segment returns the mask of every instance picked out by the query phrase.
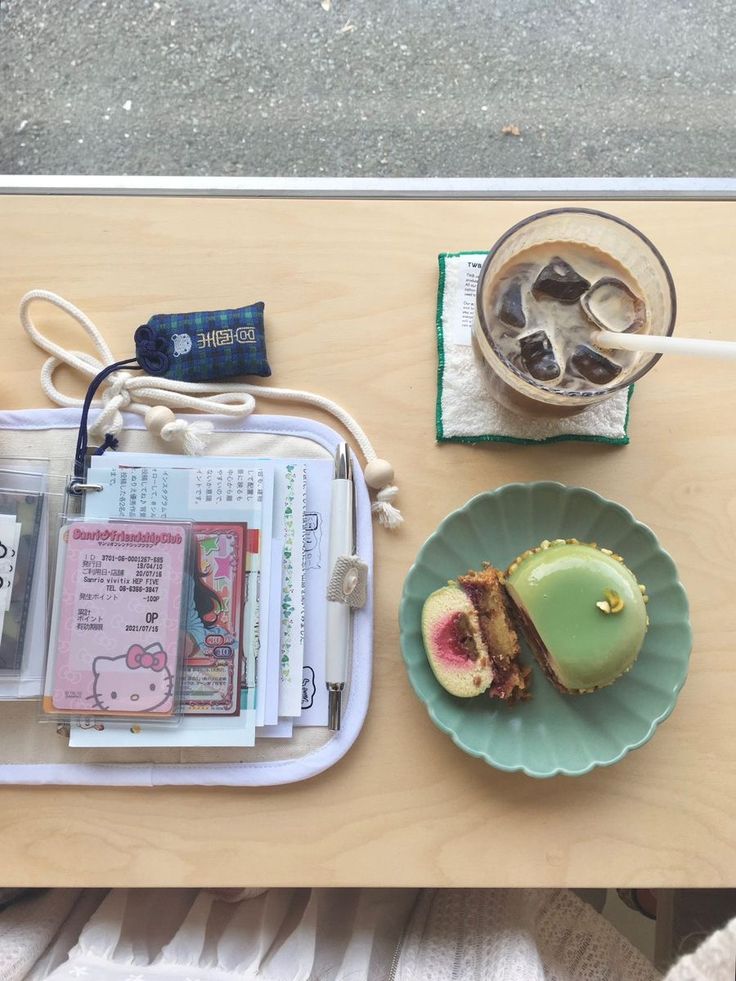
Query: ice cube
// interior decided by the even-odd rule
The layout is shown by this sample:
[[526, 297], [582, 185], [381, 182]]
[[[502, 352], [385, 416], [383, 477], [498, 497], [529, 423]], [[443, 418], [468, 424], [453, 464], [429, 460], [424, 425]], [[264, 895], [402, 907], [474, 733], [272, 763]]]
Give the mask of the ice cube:
[[498, 318], [510, 326], [522, 329], [526, 326], [526, 318], [524, 312], [521, 294], [521, 281], [517, 279], [512, 281], [511, 285], [506, 289], [501, 298], [498, 311]]
[[610, 360], [598, 351], [586, 345], [582, 344], [576, 347], [568, 362], [568, 369], [581, 376], [593, 384], [600, 386], [608, 384], [620, 374], [622, 367], [618, 364]]
[[581, 298], [581, 306], [589, 318], [599, 327], [616, 332], [634, 332], [640, 330], [646, 322], [646, 309], [644, 301], [639, 297], [623, 282], [612, 277], [604, 277], [596, 282]]
[[548, 381], [557, 378], [560, 374], [560, 367], [550, 340], [547, 334], [542, 329], [519, 338], [520, 350], [522, 363], [529, 374], [534, 378], [541, 381]]
[[547, 296], [567, 304], [575, 303], [590, 286], [590, 282], [576, 272], [571, 265], [559, 256], [555, 256], [539, 273], [532, 287], [532, 292], [536, 299]]

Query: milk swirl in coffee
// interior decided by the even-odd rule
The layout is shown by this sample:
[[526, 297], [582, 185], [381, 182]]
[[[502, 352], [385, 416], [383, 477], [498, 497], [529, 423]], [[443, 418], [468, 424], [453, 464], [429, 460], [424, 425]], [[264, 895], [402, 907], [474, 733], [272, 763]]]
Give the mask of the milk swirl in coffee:
[[640, 355], [635, 352], [600, 350], [594, 344], [595, 333], [600, 327], [617, 332], [648, 332], [648, 318], [642, 290], [630, 272], [609, 255], [583, 243], [559, 242], [534, 246], [515, 255], [501, 270], [491, 288], [489, 303], [491, 332], [497, 348], [510, 364], [533, 383], [562, 390], [585, 390], [604, 388], [624, 383], [637, 364]]

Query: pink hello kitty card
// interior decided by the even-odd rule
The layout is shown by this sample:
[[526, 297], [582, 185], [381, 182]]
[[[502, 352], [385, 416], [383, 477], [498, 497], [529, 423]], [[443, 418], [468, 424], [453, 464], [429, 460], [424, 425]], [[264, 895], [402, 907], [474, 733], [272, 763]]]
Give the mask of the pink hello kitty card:
[[165, 719], [174, 715], [179, 676], [186, 573], [190, 556], [189, 531], [187, 524], [173, 523], [117, 521], [75, 521], [61, 527], [50, 641], [43, 708], [48, 715], [107, 715], [130, 718]]

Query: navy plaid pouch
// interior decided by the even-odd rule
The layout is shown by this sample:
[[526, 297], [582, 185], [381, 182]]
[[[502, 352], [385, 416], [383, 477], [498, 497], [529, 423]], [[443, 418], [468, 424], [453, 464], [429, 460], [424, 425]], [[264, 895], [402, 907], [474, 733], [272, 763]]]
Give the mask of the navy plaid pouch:
[[271, 370], [267, 359], [264, 324], [264, 302], [235, 309], [152, 316], [146, 324], [138, 327], [134, 336], [137, 360], [147, 374], [187, 382], [213, 381], [238, 375], [270, 376]]

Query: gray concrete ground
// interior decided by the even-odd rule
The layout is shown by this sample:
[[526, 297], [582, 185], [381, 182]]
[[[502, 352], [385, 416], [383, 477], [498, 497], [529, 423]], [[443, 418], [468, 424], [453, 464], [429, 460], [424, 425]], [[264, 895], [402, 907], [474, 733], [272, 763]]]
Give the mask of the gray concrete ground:
[[[0, 173], [30, 173], [336, 176], [733, 176], [736, 129], [736, 4], [688, 0], [279, 0], [0, 0]], [[502, 134], [504, 126], [517, 126], [521, 135]]]

